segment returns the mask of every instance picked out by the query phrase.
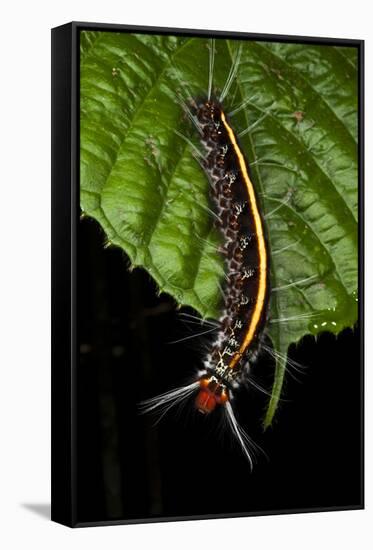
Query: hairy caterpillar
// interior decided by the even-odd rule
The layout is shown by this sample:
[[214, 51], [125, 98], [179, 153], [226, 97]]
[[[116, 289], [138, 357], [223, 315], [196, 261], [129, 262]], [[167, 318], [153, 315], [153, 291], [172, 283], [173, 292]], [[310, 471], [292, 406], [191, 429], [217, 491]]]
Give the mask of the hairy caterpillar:
[[[217, 335], [204, 361], [204, 369], [199, 372], [195, 380], [190, 384], [144, 401], [141, 405], [142, 412], [158, 411], [164, 414], [176, 404], [195, 394], [195, 408], [206, 416], [221, 406], [232, 430], [251, 466], [253, 462], [252, 453], [255, 445], [237, 422], [232, 405], [235, 390], [250, 376], [249, 372], [263, 345], [262, 339], [267, 320], [270, 290], [269, 250], [263, 218], [247, 161], [223, 104], [237, 71], [240, 59], [239, 49], [221, 94], [215, 96], [212, 89], [212, 80], [214, 61], [214, 42], [212, 39], [210, 49], [208, 93], [202, 100], [195, 100], [183, 105], [186, 112], [196, 128], [204, 153], [197, 152], [197, 157], [210, 183], [210, 193], [214, 216], [224, 239], [220, 252], [225, 256], [225, 284], [223, 289], [224, 301], [217, 329]], [[273, 354], [272, 348], [266, 348]]]
[[221, 105], [216, 101], [206, 100], [197, 107], [196, 115], [202, 129], [202, 141], [208, 154], [204, 162], [205, 169], [212, 186], [212, 194], [224, 239], [222, 251], [226, 258], [226, 278], [224, 308], [220, 321], [221, 327], [217, 338], [205, 362], [206, 372], [200, 382], [201, 388], [196, 400], [196, 406], [203, 413], [210, 413], [217, 404], [229, 402], [228, 389], [236, 384], [242, 375], [242, 371], [256, 355], [263, 326], [266, 320], [269, 294], [269, 253], [265, 235], [264, 226], [253, 184], [250, 178], [248, 164], [238, 144], [237, 138]]

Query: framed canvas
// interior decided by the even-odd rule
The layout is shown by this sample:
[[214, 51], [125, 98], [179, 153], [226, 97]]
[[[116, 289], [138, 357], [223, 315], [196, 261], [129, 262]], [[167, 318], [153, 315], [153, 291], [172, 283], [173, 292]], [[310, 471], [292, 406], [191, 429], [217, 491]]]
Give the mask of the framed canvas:
[[250, 34], [83, 23], [73, 23], [52, 29], [52, 519], [69, 526], [80, 526], [352, 509], [363, 508], [363, 41], [355, 40]]

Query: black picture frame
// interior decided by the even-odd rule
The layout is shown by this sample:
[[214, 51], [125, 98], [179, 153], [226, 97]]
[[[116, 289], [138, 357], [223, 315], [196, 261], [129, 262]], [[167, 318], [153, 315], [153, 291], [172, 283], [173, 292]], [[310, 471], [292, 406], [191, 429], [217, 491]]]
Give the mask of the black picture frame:
[[254, 513], [232, 513], [193, 515], [178, 517], [148, 517], [122, 520], [82, 522], [77, 515], [77, 484], [76, 451], [77, 443], [76, 420], [77, 385], [76, 381], [78, 344], [77, 297], [77, 254], [79, 211], [79, 33], [83, 30], [205, 37], [235, 38], [252, 40], [325, 45], [353, 46], [358, 49], [359, 61], [359, 267], [359, 331], [361, 360], [360, 365], [360, 381], [361, 395], [360, 424], [361, 482], [360, 489], [361, 501], [355, 505], [334, 506], [329, 508], [309, 508], [268, 511], [260, 514], [293, 513], [338, 510], [362, 509], [364, 505], [364, 349], [364, 130], [364, 41], [358, 40], [214, 31], [134, 26], [127, 25], [73, 22], [52, 29], [52, 286], [52, 513], [52, 520], [71, 527], [201, 519], [258, 515]]

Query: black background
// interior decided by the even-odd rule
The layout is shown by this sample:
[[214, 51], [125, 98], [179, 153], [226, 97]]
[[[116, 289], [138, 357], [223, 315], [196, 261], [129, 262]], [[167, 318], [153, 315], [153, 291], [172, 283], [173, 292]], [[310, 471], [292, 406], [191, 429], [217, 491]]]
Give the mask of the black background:
[[[359, 337], [358, 330], [346, 330], [337, 337], [324, 332], [317, 340], [308, 336], [291, 349], [291, 357], [306, 366], [301, 373], [292, 371], [287, 375], [284, 396], [273, 426], [263, 433], [261, 422], [268, 397], [255, 390], [242, 390], [235, 401], [240, 423], [269, 457], [260, 454], [253, 473], [236, 443], [224, 428], [217, 410], [209, 417], [203, 417], [194, 411], [190, 402], [178, 412], [175, 408], [154, 427], [155, 418], [138, 415], [138, 402], [190, 381], [200, 365], [208, 337], [195, 338], [178, 344], [169, 344], [174, 340], [206, 329], [185, 322], [172, 299], [165, 295], [157, 296], [155, 284], [143, 270], [137, 269], [130, 273], [128, 260], [118, 248], [104, 249], [104, 235], [94, 221], [85, 219], [80, 222], [78, 240], [78, 326], [79, 360], [77, 378], [77, 518], [79, 522], [216, 514], [226, 514], [337, 507], [361, 506], [361, 427]], [[263, 385], [269, 389], [274, 364], [263, 358], [253, 372]]]

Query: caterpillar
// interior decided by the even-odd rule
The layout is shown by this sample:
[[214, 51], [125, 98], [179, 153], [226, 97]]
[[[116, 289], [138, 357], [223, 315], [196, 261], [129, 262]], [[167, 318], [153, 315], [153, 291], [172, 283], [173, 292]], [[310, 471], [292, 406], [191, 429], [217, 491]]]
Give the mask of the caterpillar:
[[247, 160], [239, 144], [237, 136], [224, 109], [223, 101], [234, 78], [239, 62], [238, 53], [219, 99], [212, 94], [212, 75], [214, 48], [211, 46], [209, 82], [207, 95], [199, 101], [194, 100], [186, 110], [198, 131], [200, 142], [204, 151], [199, 161], [210, 183], [210, 193], [213, 210], [223, 241], [220, 252], [225, 258], [225, 284], [223, 290], [224, 299], [216, 337], [204, 362], [204, 367], [191, 384], [141, 402], [142, 412], [160, 411], [164, 414], [175, 405], [195, 393], [195, 407], [201, 414], [209, 415], [219, 406], [223, 409], [233, 433], [252, 467], [254, 444], [238, 423], [232, 405], [235, 391], [249, 374], [251, 364], [256, 360], [262, 344], [263, 330], [267, 321], [270, 291], [269, 249], [264, 222]]
[[210, 413], [217, 404], [227, 403], [229, 399], [228, 389], [235, 386], [242, 376], [244, 370], [257, 355], [262, 329], [267, 317], [270, 284], [269, 277], [269, 253], [264, 226], [254, 186], [250, 177], [248, 164], [240, 147], [236, 136], [221, 105], [216, 101], [207, 100], [198, 105], [196, 115], [203, 131], [202, 142], [207, 152], [207, 156], [204, 162], [205, 169], [212, 186], [212, 197], [220, 222], [220, 228], [224, 238], [224, 244], [221, 250], [226, 259], [226, 278], [224, 306], [220, 322], [221, 327], [219, 333], [205, 362], [206, 370], [200, 381], [201, 388], [196, 399], [196, 407], [204, 414]]
[[248, 437], [237, 423], [231, 403], [234, 391], [248, 372], [251, 362], [255, 361], [260, 348], [263, 330], [267, 317], [270, 290], [269, 271], [269, 251], [265, 234], [264, 224], [254, 186], [250, 177], [248, 164], [222, 106], [218, 101], [206, 99], [196, 106], [196, 116], [202, 131], [201, 140], [207, 154], [203, 162], [205, 170], [211, 184], [211, 193], [216, 213], [220, 221], [220, 229], [224, 238], [224, 244], [221, 250], [226, 259], [226, 279], [223, 310], [219, 322], [219, 331], [210, 351], [204, 362], [205, 368], [199, 372], [198, 380], [187, 386], [144, 402], [146, 412], [156, 408], [186, 397], [196, 390], [195, 407], [203, 414], [209, 414], [218, 406], [223, 406], [227, 413], [227, 418], [247, 457], [252, 465], [252, 459], [248, 446]]

